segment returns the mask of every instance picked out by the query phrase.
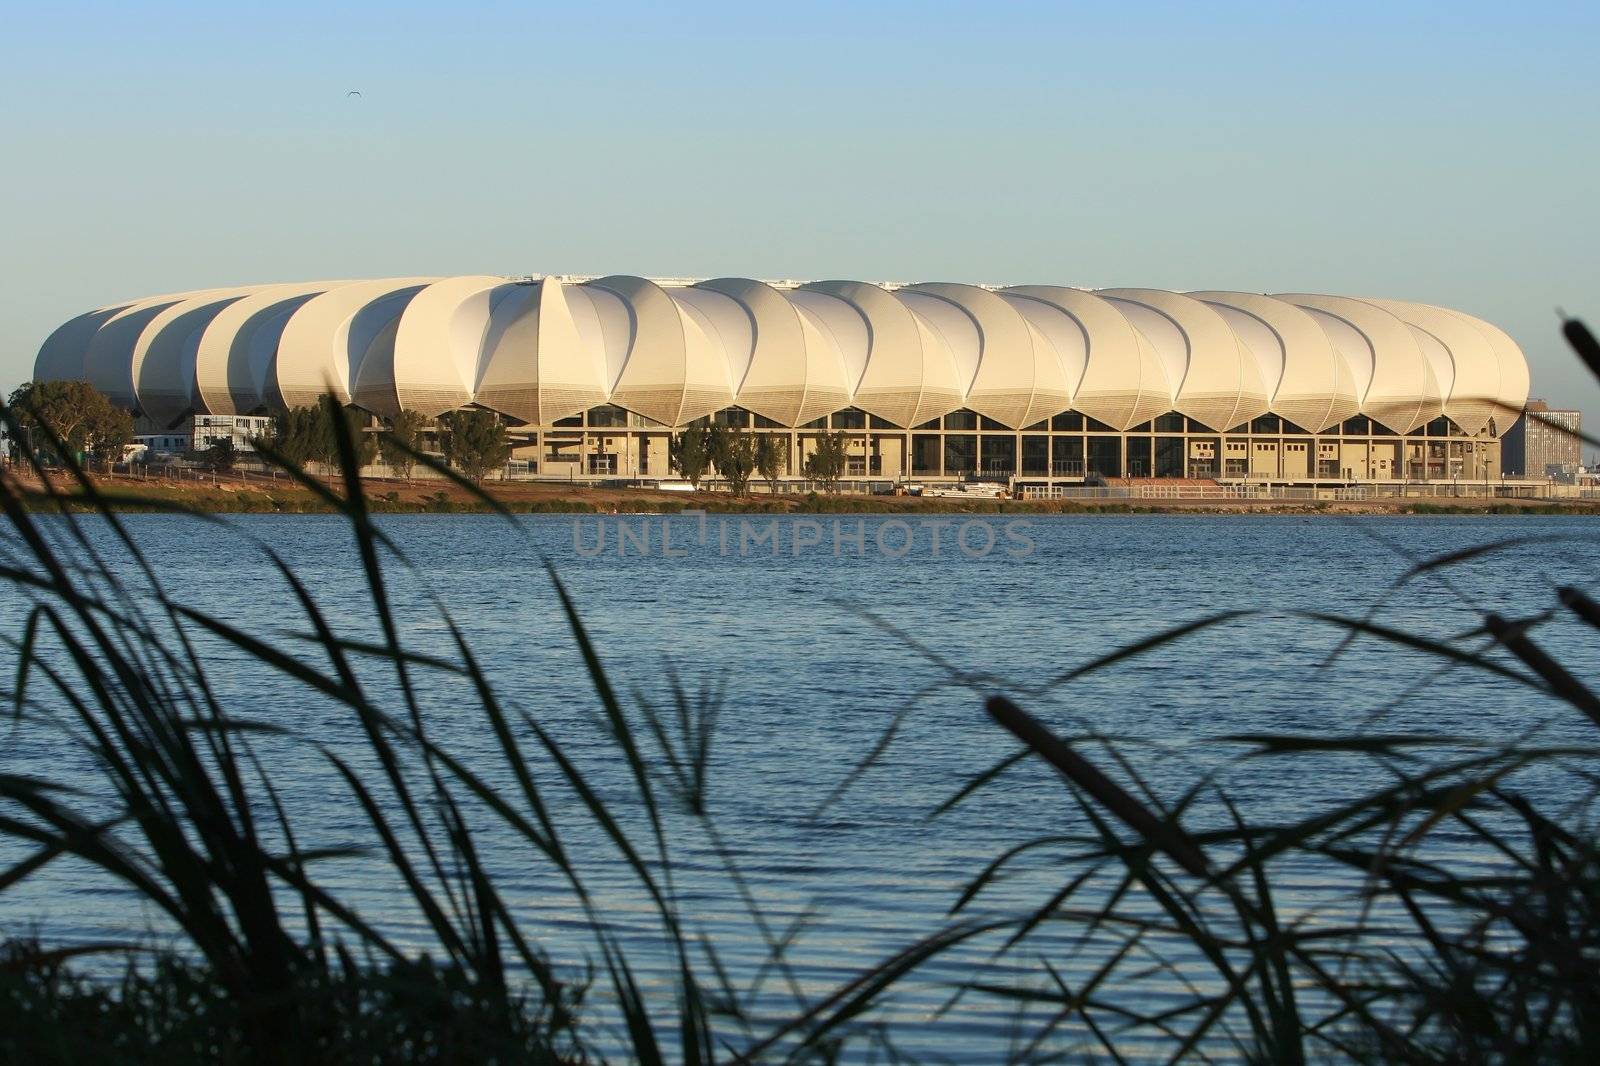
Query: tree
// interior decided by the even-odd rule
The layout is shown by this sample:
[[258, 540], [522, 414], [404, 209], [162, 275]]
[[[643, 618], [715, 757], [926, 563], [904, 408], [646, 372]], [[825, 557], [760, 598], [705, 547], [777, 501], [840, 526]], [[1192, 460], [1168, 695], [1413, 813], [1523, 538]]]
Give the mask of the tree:
[[726, 461], [730, 438], [730, 431], [728, 427], [722, 424], [714, 422], [706, 429], [706, 449], [712, 466], [720, 471]]
[[465, 477], [479, 484], [489, 472], [504, 466], [510, 456], [511, 446], [504, 426], [494, 413], [479, 409], [467, 409], [452, 412], [441, 418], [443, 451], [448, 462], [460, 469]]
[[266, 443], [285, 463], [301, 469], [315, 459], [319, 459], [320, 444], [317, 426], [319, 418], [317, 411], [304, 407], [297, 407], [274, 416], [270, 438]]
[[822, 435], [817, 441], [815, 450], [806, 458], [803, 468], [805, 476], [809, 479], [822, 481], [830, 492], [837, 492], [837, 484], [846, 467], [847, 445], [848, 438], [844, 431]]
[[314, 412], [314, 448], [311, 458], [332, 466], [338, 465], [340, 455], [337, 434], [346, 432], [354, 442], [358, 468], [366, 466], [374, 462], [378, 454], [378, 444], [373, 435], [365, 432], [368, 415], [355, 407], [342, 407], [330, 397], [325, 396]]
[[[46, 381], [25, 383], [12, 392], [9, 402], [23, 428], [36, 432], [45, 424], [62, 440], [72, 455], [88, 453], [107, 461], [120, 458], [122, 446], [133, 438], [133, 419], [129, 412], [118, 407], [86, 381]], [[42, 433], [36, 433], [33, 443], [35, 448], [46, 447], [48, 438]]]
[[757, 473], [768, 482], [770, 491], [776, 494], [778, 477], [784, 470], [785, 448], [777, 435], [765, 432], [757, 437], [755, 457], [755, 465]]
[[418, 412], [411, 410], [402, 410], [390, 421], [385, 435], [380, 436], [378, 443], [379, 455], [392, 472], [403, 479], [410, 480], [415, 461], [412, 453], [422, 450], [425, 417]]
[[365, 432], [366, 414], [354, 408], [341, 408], [331, 400], [325, 400], [315, 408], [298, 407], [275, 416], [270, 438], [266, 443], [289, 465], [302, 469], [310, 462], [321, 462], [331, 466], [337, 463], [339, 454], [336, 435], [336, 422], [329, 416], [329, 411], [339, 411], [344, 421], [344, 431], [352, 434], [359, 463], [364, 466], [373, 462], [377, 455], [378, 447], [371, 434]]
[[219, 473], [231, 473], [237, 461], [237, 454], [233, 438], [229, 436], [216, 438], [202, 454], [202, 461], [212, 470]]
[[702, 479], [711, 463], [710, 443], [707, 432], [703, 427], [691, 425], [681, 433], [672, 437], [669, 443], [669, 462], [697, 490]]
[[87, 450], [97, 458], [106, 463], [118, 462], [122, 457], [125, 445], [132, 441], [134, 430], [133, 413], [107, 402], [92, 412], [87, 424], [88, 428], [86, 442]]
[[729, 481], [731, 490], [737, 497], [746, 494], [749, 481], [756, 468], [756, 442], [749, 433], [739, 429], [732, 429], [718, 435], [720, 447], [713, 457], [718, 470]]

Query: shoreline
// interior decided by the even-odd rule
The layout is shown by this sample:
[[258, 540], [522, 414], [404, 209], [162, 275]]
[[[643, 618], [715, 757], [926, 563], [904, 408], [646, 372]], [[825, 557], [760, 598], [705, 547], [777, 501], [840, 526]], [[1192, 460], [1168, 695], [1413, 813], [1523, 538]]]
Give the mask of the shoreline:
[[[741, 514], [1206, 514], [1352, 515], [1531, 514], [1600, 515], [1600, 500], [1515, 499], [1488, 497], [1415, 497], [1359, 501], [1162, 499], [962, 500], [943, 497], [759, 494], [738, 498], [722, 493], [576, 487], [545, 483], [486, 486], [488, 493], [510, 512], [530, 514], [663, 514], [689, 510]], [[303, 486], [284, 479], [225, 477], [192, 482], [143, 480], [114, 476], [93, 478], [96, 488], [120, 513], [189, 511], [213, 514], [326, 514], [336, 509]], [[493, 509], [458, 487], [432, 480], [424, 482], [369, 481], [369, 510], [389, 514], [490, 514]], [[57, 507], [36, 478], [13, 474], [13, 482], [30, 512], [48, 511]], [[74, 512], [94, 510], [75, 483], [56, 478], [55, 489]]]

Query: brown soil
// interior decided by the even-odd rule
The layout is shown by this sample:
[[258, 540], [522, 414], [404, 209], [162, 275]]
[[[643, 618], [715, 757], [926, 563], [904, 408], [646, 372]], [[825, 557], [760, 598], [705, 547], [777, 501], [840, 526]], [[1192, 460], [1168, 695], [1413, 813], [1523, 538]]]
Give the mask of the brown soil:
[[[739, 499], [726, 493], [690, 493], [631, 488], [590, 488], [550, 483], [487, 483], [487, 493], [512, 512], [648, 513], [700, 508], [710, 511], [785, 513], [971, 513], [1370, 514], [1529, 513], [1600, 514], [1600, 501], [1447, 497], [1360, 501], [1259, 501], [1100, 499], [1050, 501], [964, 500], [942, 497], [830, 495], [769, 495], [762, 491]], [[135, 479], [122, 476], [95, 477], [96, 489], [120, 510], [187, 510], [207, 512], [265, 513], [328, 512], [335, 508], [311, 490], [285, 477], [201, 475], [198, 480]], [[455, 513], [487, 511], [491, 508], [464, 489], [436, 480], [412, 481], [371, 480], [366, 484], [373, 511], [408, 513]], [[12, 474], [14, 483], [35, 510], [51, 506], [37, 478]], [[76, 509], [90, 505], [74, 483], [64, 478], [56, 480], [56, 491]]]

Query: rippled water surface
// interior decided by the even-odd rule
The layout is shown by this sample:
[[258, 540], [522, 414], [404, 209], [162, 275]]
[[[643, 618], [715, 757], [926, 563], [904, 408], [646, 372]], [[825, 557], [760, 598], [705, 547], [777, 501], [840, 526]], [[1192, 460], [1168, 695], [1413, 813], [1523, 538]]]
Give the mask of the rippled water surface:
[[[762, 541], [744, 555], [735, 518], [724, 554], [714, 516], [702, 547], [693, 519], [674, 520], [679, 557], [660, 554], [661, 517], [650, 519], [650, 554], [618, 553], [614, 517], [605, 551], [593, 555], [597, 520], [584, 518], [577, 552], [570, 519], [418, 515], [381, 520], [419, 577], [396, 575], [395, 594], [406, 639], [415, 650], [448, 655], [449, 637], [429, 594], [449, 608], [503, 695], [557, 735], [606, 794], [629, 803], [625, 767], [593, 725], [594, 693], [541, 565], [548, 556], [568, 586], [618, 688], [630, 698], [666, 703], [670, 669], [690, 688], [720, 683], [726, 704], [713, 749], [710, 797], [717, 824], [777, 927], [808, 917], [791, 953], [798, 979], [811, 990], [845, 978], [935, 927], [964, 883], [1003, 848], [1045, 833], [1083, 829], [1060, 783], [1034, 766], [1010, 773], [957, 811], [929, 821], [930, 810], [1013, 746], [982, 713], [982, 693], [999, 681], [940, 687], [949, 666], [1026, 688], [1157, 630], [1228, 608], [1268, 609], [1024, 700], [1063, 732], [1091, 727], [1126, 739], [1139, 771], [1167, 796], [1219, 766], [1230, 793], [1257, 819], [1303, 814], [1362, 785], [1330, 763], [1265, 760], [1225, 765], [1234, 751], [1207, 738], [1257, 732], [1425, 731], [1499, 739], [1537, 728], [1546, 739], [1588, 740], [1586, 722], [1485, 675], [1460, 669], [1434, 678], [1432, 661], [1364, 639], [1327, 665], [1338, 632], [1295, 611], [1361, 614], [1382, 600], [1382, 619], [1440, 636], [1471, 629], [1483, 604], [1515, 616], [1548, 607], [1557, 583], [1595, 584], [1591, 518], [1135, 516], [1031, 517], [1020, 540], [995, 519], [996, 548], [980, 558], [957, 549], [950, 528], [935, 558], [924, 526], [896, 559], [904, 528], [876, 537], [883, 518], [843, 518], [841, 554], [833, 554], [833, 518], [819, 519], [819, 544], [794, 552], [795, 520], [779, 521], [777, 555]], [[333, 516], [250, 516], [219, 526], [181, 517], [129, 516], [127, 522], [177, 598], [291, 648], [305, 623], [254, 538], [288, 559], [333, 621], [357, 635], [376, 635], [348, 530]], [[112, 884], [64, 863], [0, 897], [0, 938], [34, 929], [57, 942], [125, 935], [159, 922]], [[350, 717], [232, 650], [206, 642], [207, 668], [237, 714], [282, 724], [365, 767], [371, 761]], [[556, 958], [575, 963], [591, 950], [569, 895], [526, 847], [485, 819], [482, 845], [509, 900]], [[705, 932], [735, 976], [748, 981], [765, 954], [710, 850], [685, 828], [677, 882], [694, 929]], [[325, 844], [352, 840], [361, 819], [315, 745], [277, 745], [270, 765], [302, 837]], [[664, 958], [644, 900], [624, 869], [571, 806], [560, 811], [613, 923], [647, 974]], [[498, 783], [510, 783], [469, 691], [437, 678], [424, 682], [425, 711], [438, 739]], [[1007, 1008], [969, 999], [909, 1043], [959, 1060], [990, 1061], [1005, 1047]], [[324, 879], [406, 940], [423, 945], [425, 932], [385, 868], [357, 861], [327, 868]], [[30, 731], [6, 733], [0, 768], [99, 789], [82, 756]], [[1507, 536], [1528, 541], [1392, 591], [1408, 560]], [[903, 707], [910, 713], [881, 761], [820, 817], [815, 811]], [[1061, 878], [1038, 866], [983, 905], [993, 911], [1037, 902]], [[1593, 639], [1576, 625], [1546, 629], [1548, 645], [1582, 670], [1594, 666]], [[903, 996], [903, 1017], [922, 1017], [942, 1000], [935, 983]], [[0, 599], [0, 625], [19, 634], [28, 603], [11, 588]], [[972, 962], [950, 961], [929, 976], [956, 980]], [[105, 529], [89, 523], [94, 542], [118, 555]]]

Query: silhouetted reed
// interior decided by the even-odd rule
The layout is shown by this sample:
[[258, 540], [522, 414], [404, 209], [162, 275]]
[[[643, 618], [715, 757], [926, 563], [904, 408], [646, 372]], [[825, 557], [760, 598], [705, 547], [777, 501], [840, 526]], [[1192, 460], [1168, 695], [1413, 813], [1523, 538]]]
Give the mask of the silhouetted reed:
[[[1413, 732], [1215, 737], [1216, 749], [1248, 760], [1348, 756], [1368, 768], [1362, 795], [1322, 805], [1296, 822], [1253, 818], [1210, 776], [1164, 801], [1109, 738], [1065, 735], [1027, 708], [1030, 695], [927, 654], [947, 685], [970, 689], [1018, 746], [930, 814], [981, 801], [995, 780], [1036, 758], [1055, 772], [1081, 820], [996, 856], [954, 900], [947, 921], [835, 989], [809, 995], [788, 968], [789, 931], [768, 920], [710, 815], [706, 797], [722, 691], [669, 678], [664, 705], [618, 693], [559, 576], [550, 582], [593, 687], [593, 723], [627, 774], [625, 795], [603, 796], [550, 726], [503, 698], [441, 603], [449, 654], [418, 652], [404, 641], [391, 589], [406, 556], [374, 522], [349, 432], [339, 438], [343, 477], [332, 485], [283, 465], [347, 521], [366, 587], [355, 637], [269, 544], [258, 544], [300, 609], [306, 629], [294, 648], [170, 596], [113, 504], [54, 441], [63, 484], [44, 479], [61, 518], [41, 520], [9, 477], [0, 480], [0, 505], [12, 530], [0, 545], [0, 575], [30, 606], [21, 633], [4, 636], [17, 665], [3, 694], [16, 729], [56, 731], [90, 756], [104, 792], [90, 797], [80, 781], [0, 774], [0, 833], [28, 852], [0, 875], [1, 892], [68, 857], [123, 885], [171, 924], [178, 946], [152, 952], [135, 941], [57, 948], [17, 939], [0, 952], [0, 1055], [61, 1063], [102, 1055], [125, 1061], [582, 1061], [606, 1053], [648, 1063], [835, 1059], [886, 1039], [872, 1020], [879, 1005], [934, 958], [960, 948], [1026, 963], [1038, 981], [1000, 980], [983, 964], [948, 994], [1016, 1005], [1015, 1059], [1236, 1057], [1281, 1063], [1331, 1058], [1399, 1062], [1590, 1061], [1600, 1040], [1600, 875], [1589, 808], [1600, 745], [1499, 744]], [[316, 741], [228, 703], [208, 675], [199, 641], [219, 642], [349, 716], [365, 749], [319, 749], [346, 790], [367, 845], [329, 848], [301, 839], [262, 746]], [[1488, 608], [1472, 631], [1439, 640], [1364, 617], [1306, 615], [1353, 640], [1386, 642], [1495, 679], [1600, 724], [1600, 697], [1537, 641], [1539, 626], [1563, 616], [1600, 630], [1600, 604], [1565, 587], [1539, 616], [1509, 619]], [[674, 888], [675, 833], [704, 833], [791, 1006], [783, 1017], [730, 977]], [[548, 958], [502, 894], [479, 843], [491, 823], [561, 884], [586, 922], [591, 972]], [[604, 842], [648, 911], [670, 959], [671, 991], [647, 990], [568, 841], [573, 817]], [[356, 856], [383, 864], [426, 925], [429, 951], [408, 950], [321, 878], [326, 863]], [[420, 693], [425, 675], [463, 686], [493, 743], [494, 768], [452, 752], [430, 733]], [[1018, 861], [1043, 850], [1058, 857], [1064, 879], [1023, 913], [967, 917]], [[1042, 687], [1056, 689], [1240, 616], [1230, 612], [1186, 623], [1062, 673]], [[1542, 810], [1517, 785], [1533, 767], [1570, 775], [1573, 803]], [[1284, 906], [1280, 872], [1315, 870], [1329, 888], [1321, 907]], [[1440, 579], [1496, 545], [1416, 561], [1400, 581]], [[826, 802], [844, 802], [895, 737], [893, 727]], [[72, 511], [87, 502], [121, 553], [109, 560]], [[84, 955], [110, 952], [121, 979], [88, 981], [75, 969]], [[613, 1043], [596, 1052], [585, 1017], [599, 1011], [619, 1020]], [[1471, 862], [1431, 846], [1445, 828], [1471, 842]], [[494, 499], [422, 453], [415, 457], [495, 509]], [[1565, 327], [1580, 352], [1600, 351], [1579, 323]], [[605, 984], [603, 1009], [587, 984]]]

